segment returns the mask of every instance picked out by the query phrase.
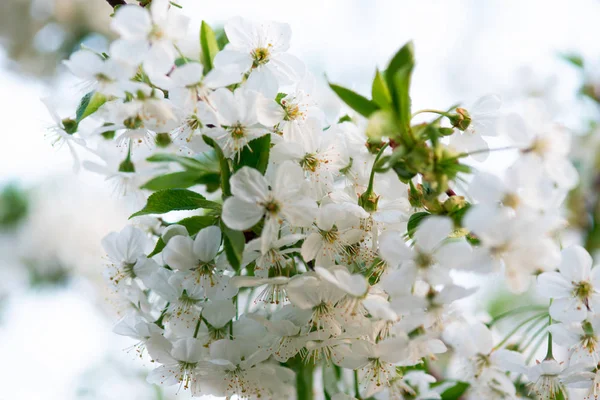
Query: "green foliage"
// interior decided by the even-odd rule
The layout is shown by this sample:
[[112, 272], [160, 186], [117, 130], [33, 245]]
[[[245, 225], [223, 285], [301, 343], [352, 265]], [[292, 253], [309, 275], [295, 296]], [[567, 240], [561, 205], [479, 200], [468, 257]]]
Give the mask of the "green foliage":
[[231, 194], [229, 179], [231, 175], [231, 171], [228, 160], [225, 157], [222, 150], [218, 144], [211, 138], [205, 135], [203, 136], [205, 143], [214, 149], [218, 162], [220, 170], [221, 183], [221, 187], [224, 199], [232, 195]]
[[584, 61], [582, 57], [580, 55], [571, 53], [563, 53], [565, 54], [560, 54], [560, 58], [566, 61], [572, 65], [580, 69], [584, 69]]
[[141, 210], [131, 215], [130, 218], [142, 215], [155, 214], [163, 214], [171, 211], [194, 210], [202, 208], [216, 210], [221, 208], [220, 204], [208, 200], [203, 196], [198, 193], [184, 189], [166, 189], [154, 193], [148, 198], [146, 206]]
[[221, 223], [221, 229], [223, 233], [223, 238], [224, 248], [227, 259], [233, 268], [237, 271], [241, 268], [241, 264], [245, 245], [245, 237], [243, 232], [234, 230], [228, 227], [223, 223]]
[[378, 69], [376, 72], [372, 85], [372, 99], [380, 108], [385, 109], [390, 109], [391, 107], [392, 99], [391, 94], [383, 75], [382, 75]]
[[393, 107], [397, 115], [401, 136], [405, 135], [406, 131], [410, 130], [411, 111], [410, 86], [412, 73], [414, 66], [414, 46], [412, 42], [407, 42], [395, 55], [391, 60], [385, 73], [385, 81], [390, 89]]
[[[207, 215], [203, 216], [194, 216], [183, 219], [174, 224], [185, 226], [187, 230], [189, 235], [192, 236], [199, 232], [200, 230], [209, 226], [216, 225], [218, 222], [218, 217], [211, 215]], [[166, 244], [160, 237], [156, 244], [154, 250], [146, 257], [150, 258], [159, 253], [163, 250]]]
[[373, 113], [379, 109], [379, 107], [374, 101], [370, 100], [359, 94], [351, 90], [335, 84], [330, 83], [329, 85], [332, 89], [340, 98], [342, 100], [355, 111], [367, 118]]
[[467, 382], [457, 381], [455, 385], [445, 390], [441, 395], [441, 400], [459, 400], [464, 393], [466, 392], [470, 385]]
[[422, 223], [424, 219], [430, 216], [431, 214], [427, 212], [419, 212], [412, 214], [407, 224], [407, 231], [408, 235], [412, 238], [416, 230], [420, 224], [421, 223]]
[[212, 192], [219, 188], [220, 181], [220, 177], [218, 173], [199, 173], [196, 171], [180, 171], [159, 176], [152, 179], [144, 184], [141, 188], [144, 189], [155, 191], [167, 189], [186, 188], [201, 184], [206, 184], [208, 192]]
[[26, 218], [29, 208], [29, 202], [26, 191], [24, 191], [15, 184], [9, 184], [0, 191], [0, 229], [11, 229], [16, 227]]
[[202, 53], [201, 59], [204, 66], [204, 74], [208, 73], [213, 67], [213, 61], [215, 56], [220, 50], [215, 34], [211, 27], [203, 20], [201, 24], [200, 35], [200, 41]]
[[93, 91], [86, 94], [81, 100], [76, 112], [76, 119], [77, 123], [81, 122], [82, 120], [96, 112], [107, 100], [106, 96], [97, 92]]
[[234, 163], [234, 172], [244, 166], [248, 166], [258, 170], [264, 175], [268, 166], [271, 141], [271, 136], [268, 134], [252, 140], [248, 144], [248, 146], [244, 147], [237, 162]]

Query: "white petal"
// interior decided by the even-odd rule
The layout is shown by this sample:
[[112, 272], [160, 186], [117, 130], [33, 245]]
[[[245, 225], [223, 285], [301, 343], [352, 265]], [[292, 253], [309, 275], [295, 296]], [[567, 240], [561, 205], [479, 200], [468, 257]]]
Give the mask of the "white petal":
[[193, 249], [196, 256], [203, 262], [210, 262], [215, 258], [220, 247], [221, 241], [221, 230], [216, 226], [209, 226], [199, 231], [194, 241]]
[[146, 9], [135, 5], [131, 5], [120, 7], [116, 12], [111, 24], [112, 29], [126, 39], [144, 39], [148, 36], [152, 29], [152, 23], [150, 15]]
[[422, 221], [415, 231], [414, 238], [416, 245], [421, 249], [429, 253], [443, 240], [453, 231], [453, 224], [450, 218], [437, 216], [429, 216]]
[[198, 261], [193, 251], [193, 240], [187, 236], [176, 236], [171, 238], [162, 252], [164, 262], [172, 268], [182, 270], [188, 270], [195, 267], [197, 265]]
[[254, 203], [265, 201], [269, 192], [268, 183], [262, 174], [256, 169], [248, 167], [243, 167], [230, 178], [231, 191], [234, 196], [245, 202]]
[[236, 230], [244, 230], [250, 228], [260, 221], [263, 216], [265, 211], [264, 208], [258, 205], [254, 202], [246, 202], [236, 197], [228, 197], [223, 204], [222, 218], [224, 223], [229, 227]]
[[561, 254], [562, 259], [559, 268], [562, 275], [568, 280], [574, 282], [580, 282], [589, 279], [590, 274], [593, 261], [588, 252], [582, 246], [572, 246], [562, 251]]

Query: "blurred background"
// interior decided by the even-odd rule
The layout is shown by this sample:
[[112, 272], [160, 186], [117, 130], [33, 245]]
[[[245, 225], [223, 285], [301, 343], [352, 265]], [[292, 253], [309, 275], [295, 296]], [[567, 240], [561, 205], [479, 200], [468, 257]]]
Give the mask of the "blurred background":
[[[0, 5], [0, 119], [2, 129], [0, 151], [0, 354], [1, 400], [133, 399], [167, 399], [173, 396], [145, 383], [146, 364], [126, 349], [133, 343], [110, 332], [118, 310], [104, 287], [101, 237], [113, 230], [121, 230], [129, 212], [102, 177], [84, 170], [74, 174], [68, 148], [54, 149], [44, 132], [52, 121], [39, 98], [51, 95], [66, 110], [72, 110], [84, 91], [60, 63], [82, 44], [102, 52], [113, 35], [108, 28], [112, 8], [103, 0], [1, 0]], [[527, 0], [457, 0], [453, 1], [341, 0], [286, 2], [274, 0], [178, 0], [192, 20], [191, 40], [195, 40], [202, 18], [217, 28], [232, 16], [283, 21], [291, 25], [293, 33], [291, 52], [303, 59], [314, 74], [368, 95], [375, 66], [383, 66], [401, 45], [412, 39], [416, 42], [417, 64], [412, 91], [414, 107], [445, 109], [458, 102], [468, 105], [488, 92], [502, 95], [508, 109], [521, 107], [524, 101], [535, 98], [578, 137], [573, 156], [584, 172], [581, 186], [570, 200], [572, 214], [579, 217], [573, 233], [576, 241], [590, 241], [585, 215], [594, 211], [595, 199], [580, 195], [596, 184], [596, 146], [595, 121], [600, 121], [594, 90], [600, 79], [600, 45], [599, 0]], [[502, 163], [501, 155], [493, 155], [484, 168], [494, 169]], [[503, 296], [499, 290], [485, 303], [492, 308]], [[586, 62], [581, 69], [578, 58], [564, 59], [577, 54]], [[176, 398], [188, 398], [189, 394], [182, 391]]]

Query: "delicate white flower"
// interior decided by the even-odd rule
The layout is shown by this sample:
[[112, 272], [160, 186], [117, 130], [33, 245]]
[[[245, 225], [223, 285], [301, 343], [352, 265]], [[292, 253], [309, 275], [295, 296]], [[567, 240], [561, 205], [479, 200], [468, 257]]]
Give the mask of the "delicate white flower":
[[176, 54], [174, 43], [185, 36], [189, 22], [188, 18], [178, 13], [171, 8], [168, 0], [153, 0], [149, 8], [140, 7], [135, 5], [122, 6], [118, 9], [110, 26], [122, 37], [111, 45], [110, 55], [120, 61], [135, 65], [142, 64], [145, 72], [154, 79], [158, 79], [168, 73], [174, 65]]
[[72, 54], [69, 60], [63, 62], [74, 75], [84, 80], [89, 88], [108, 96], [124, 96], [124, 86], [127, 86], [126, 81], [133, 77], [136, 71], [135, 67], [124, 62], [120, 62], [113, 58], [105, 58], [87, 49], [83, 49]]
[[277, 237], [280, 227], [284, 220], [294, 227], [308, 227], [312, 223], [317, 206], [315, 202], [301, 193], [302, 185], [304, 181], [302, 170], [299, 166], [287, 161], [279, 166], [271, 183], [257, 170], [247, 167], [243, 167], [232, 176], [230, 181], [232, 196], [226, 199], [224, 203], [222, 216], [224, 223], [232, 229], [241, 230], [249, 229], [259, 222], [262, 218], [266, 216], [262, 234], [261, 252], [266, 253], [272, 243]]
[[155, 369], [148, 375], [147, 379], [149, 383], [165, 385], [173, 385], [178, 383], [182, 384], [185, 389], [189, 388], [196, 380], [195, 370], [199, 362], [205, 357], [206, 349], [201, 341], [194, 338], [187, 338], [176, 340], [172, 343], [160, 335], [154, 335], [147, 343], [147, 348], [150, 355], [154, 361], [163, 365]]
[[223, 68], [229, 65], [238, 65], [240, 69], [249, 73], [248, 79], [245, 85], [248, 89], [262, 92], [266, 96], [274, 98], [280, 86], [291, 83], [304, 75], [304, 65], [295, 57], [286, 52], [290, 47], [291, 30], [289, 25], [275, 22], [266, 22], [256, 23], [236, 16], [227, 22], [224, 27], [229, 43], [225, 49], [217, 54], [214, 60], [215, 68]]
[[415, 270], [422, 279], [433, 285], [451, 283], [449, 273], [450, 269], [465, 268], [463, 264], [470, 253], [470, 247], [464, 240], [450, 241], [445, 241], [453, 230], [453, 223], [449, 218], [436, 216], [429, 216], [422, 221], [416, 230], [413, 237], [414, 241], [412, 248], [408, 247], [400, 233], [388, 231], [380, 236], [380, 252], [382, 257], [389, 264], [394, 266], [400, 264], [405, 272], [410, 269]]
[[[75, 132], [71, 132], [72, 128], [77, 129], [76, 121], [68, 119], [65, 120], [61, 119], [54, 107], [50, 98], [44, 98], [42, 101], [53, 119], [54, 125], [49, 130], [51, 143], [55, 148], [59, 149], [66, 143], [73, 159], [73, 170], [77, 172], [80, 167], [80, 162], [74, 144], [84, 147], [86, 146], [86, 142], [82, 138], [75, 136]], [[66, 128], [65, 123], [70, 124], [70, 126]]]
[[593, 260], [586, 250], [579, 246], [573, 246], [562, 251], [561, 255], [562, 259], [559, 266], [559, 272], [545, 272], [538, 277], [538, 290], [540, 294], [553, 300], [550, 310], [550, 315], [557, 320], [564, 322], [577, 322], [585, 320], [589, 311], [600, 310], [600, 268], [592, 268]]
[[[475, 152], [472, 156], [476, 161], [485, 161], [489, 153], [484, 150], [488, 150], [488, 143], [482, 138], [485, 136], [494, 136], [497, 134], [496, 129], [497, 122], [501, 105], [501, 99], [495, 95], [487, 95], [476, 101], [472, 106], [468, 108], [467, 112], [471, 120], [467, 128], [454, 133], [450, 138], [450, 145], [459, 151], [468, 153]], [[464, 110], [459, 108], [458, 111]]]

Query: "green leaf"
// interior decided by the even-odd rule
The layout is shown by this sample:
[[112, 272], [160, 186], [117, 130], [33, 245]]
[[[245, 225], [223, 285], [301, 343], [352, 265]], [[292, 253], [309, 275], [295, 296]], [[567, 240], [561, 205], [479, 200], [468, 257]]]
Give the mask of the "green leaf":
[[584, 68], [584, 62], [583, 58], [579, 55], [575, 54], [561, 54], [560, 57], [574, 66], [578, 68]]
[[379, 106], [374, 102], [355, 92], [351, 90], [335, 84], [330, 83], [329, 85], [336, 94], [349, 106], [354, 110], [360, 114], [367, 118], [373, 113], [379, 109]]
[[233, 230], [228, 227], [223, 223], [221, 223], [221, 229], [223, 233], [224, 237], [224, 248], [226, 255], [227, 259], [231, 265], [236, 271], [240, 269], [242, 260], [245, 243], [245, 238], [243, 232], [239, 231]]
[[131, 215], [130, 218], [142, 215], [155, 214], [163, 214], [171, 211], [192, 210], [201, 208], [210, 209], [220, 209], [220, 204], [208, 200], [200, 194], [186, 189], [168, 189], [159, 191], [154, 193], [148, 198], [146, 206], [141, 210]]
[[234, 163], [234, 172], [244, 166], [248, 166], [258, 170], [264, 175], [268, 165], [271, 141], [270, 140], [270, 134], [265, 135], [252, 140], [248, 143], [248, 146], [244, 147], [240, 155], [238, 162]]
[[401, 48], [391, 60], [385, 73], [385, 81], [391, 92], [391, 99], [398, 119], [400, 131], [400, 135], [404, 138], [406, 132], [410, 131], [411, 109], [410, 89], [411, 77], [414, 66], [414, 47], [412, 42], [409, 42]]
[[164, 154], [155, 154], [147, 158], [147, 161], [152, 162], [175, 162], [179, 164], [187, 170], [210, 171], [218, 172], [218, 167], [214, 161], [209, 159], [211, 158], [208, 155], [205, 160], [199, 160], [195, 158], [180, 156], [173, 154]]
[[223, 28], [221, 28], [216, 30], [217, 42], [220, 50], [223, 50], [225, 46], [229, 43], [229, 40]]
[[202, 54], [202, 62], [204, 66], [204, 74], [208, 73], [213, 67], [213, 61], [215, 56], [219, 51], [219, 46], [214, 32], [210, 26], [204, 21], [202, 21], [200, 32], [200, 39]]
[[386, 109], [391, 107], [392, 99], [389, 89], [382, 74], [377, 69], [372, 85], [372, 98], [375, 103], [379, 105], [382, 109]]
[[218, 217], [213, 215], [206, 215], [202, 216], [194, 216], [182, 219], [174, 224], [185, 226], [187, 230], [189, 235], [192, 236], [199, 232], [201, 230], [209, 226], [216, 225], [218, 222]]
[[457, 381], [455, 385], [445, 390], [441, 395], [441, 400], [457, 400], [466, 392], [470, 385], [467, 382]]
[[86, 94], [81, 100], [76, 112], [76, 121], [79, 123], [84, 119], [97, 111], [107, 100], [103, 94], [93, 91]]
[[167, 174], [156, 177], [145, 183], [141, 188], [144, 189], [155, 191], [167, 189], [184, 188], [188, 188], [195, 185], [202, 184], [211, 185], [209, 186], [219, 185], [220, 181], [220, 177], [218, 173], [200, 173], [197, 171], [182, 171]]
[[148, 254], [147, 258], [150, 258], [159, 253], [166, 247], [166, 243], [161, 239], [163, 238], [159, 238], [153, 250], [150, 254]]
[[219, 145], [211, 138], [203, 134], [203, 138], [206, 144], [213, 148], [216, 154], [218, 161], [220, 169], [221, 183], [221, 188], [223, 195], [224, 199], [231, 196], [230, 184], [229, 181], [231, 174], [231, 172], [228, 161], [225, 157]]
[[412, 238], [417, 228], [422, 221], [426, 218], [431, 215], [430, 213], [426, 212], [418, 212], [410, 216], [407, 226], [407, 230], [409, 237], [411, 237]]

